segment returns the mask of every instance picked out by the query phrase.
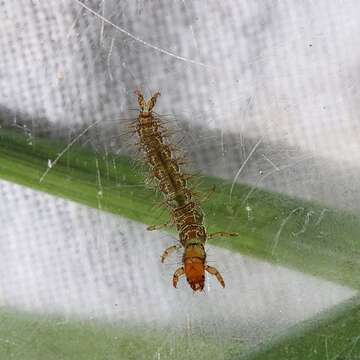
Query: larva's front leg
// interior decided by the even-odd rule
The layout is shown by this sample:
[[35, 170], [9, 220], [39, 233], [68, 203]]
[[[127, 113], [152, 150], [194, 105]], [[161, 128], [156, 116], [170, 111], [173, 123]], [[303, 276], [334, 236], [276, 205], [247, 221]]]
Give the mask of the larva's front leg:
[[174, 245], [167, 248], [161, 256], [161, 262], [163, 263], [165, 259], [169, 256], [176, 250], [180, 249], [182, 246], [179, 244], [175, 245]]
[[182, 267], [180, 268], [178, 268], [175, 272], [173, 276], [173, 286], [176, 288], [179, 278], [185, 274], [184, 268]]
[[150, 231], [159, 230], [170, 226], [173, 224], [170, 222], [163, 224], [152, 225], [147, 227], [147, 230]]
[[217, 269], [208, 265], [206, 265], [205, 268], [206, 271], [210, 273], [210, 274], [215, 276], [222, 286], [223, 287], [225, 287], [225, 283], [224, 280], [221, 275]]

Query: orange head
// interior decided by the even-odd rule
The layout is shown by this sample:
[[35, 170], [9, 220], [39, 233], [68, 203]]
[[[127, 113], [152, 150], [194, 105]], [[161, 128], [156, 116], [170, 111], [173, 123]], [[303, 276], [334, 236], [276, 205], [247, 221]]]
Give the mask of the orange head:
[[183, 260], [184, 262], [184, 271], [188, 282], [191, 287], [194, 291], [202, 291], [204, 287], [205, 281], [205, 259], [206, 257], [205, 250], [202, 244], [192, 244], [187, 246], [185, 251]]

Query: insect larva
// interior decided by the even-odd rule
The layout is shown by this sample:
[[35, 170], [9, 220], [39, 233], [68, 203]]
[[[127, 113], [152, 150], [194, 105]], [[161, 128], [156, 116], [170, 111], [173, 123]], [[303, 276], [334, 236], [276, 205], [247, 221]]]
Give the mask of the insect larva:
[[[171, 145], [165, 142], [165, 130], [159, 119], [153, 114], [152, 110], [160, 93], [156, 93], [146, 102], [143, 95], [137, 91], [138, 101], [140, 111], [135, 128], [140, 140], [139, 144], [150, 167], [150, 173], [155, 179], [164, 197], [166, 207], [170, 210], [171, 222], [163, 226], [175, 225], [179, 234], [179, 244], [167, 248], [161, 257], [162, 262], [175, 250], [182, 247], [184, 251], [182, 260], [183, 265], [174, 272], [173, 279], [173, 286], [176, 287], [180, 277], [185, 275], [189, 284], [194, 291], [203, 290], [205, 281], [205, 271], [215, 276], [224, 288], [225, 283], [219, 271], [215, 268], [207, 265], [206, 260], [205, 242], [209, 238], [220, 236], [237, 236], [237, 233], [216, 233], [208, 235], [204, 225], [204, 216], [201, 208], [187, 182], [187, 176], [182, 173], [179, 161], [171, 150]], [[162, 226], [152, 226], [149, 230], [157, 229]]]

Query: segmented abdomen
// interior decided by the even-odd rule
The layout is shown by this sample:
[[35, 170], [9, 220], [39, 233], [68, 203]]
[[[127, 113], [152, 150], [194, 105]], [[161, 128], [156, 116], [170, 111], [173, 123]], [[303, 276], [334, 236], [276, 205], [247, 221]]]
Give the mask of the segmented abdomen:
[[[136, 130], [140, 138], [140, 145], [145, 154], [153, 176], [157, 181], [160, 190], [163, 194], [165, 198], [165, 204], [171, 212], [172, 222], [176, 226], [179, 233], [179, 240], [184, 248], [182, 261], [183, 265], [174, 272], [173, 279], [173, 286], [176, 288], [178, 281], [181, 276], [185, 275], [190, 286], [194, 291], [202, 291], [204, 288], [206, 271], [212, 275], [216, 276], [222, 287], [225, 287], [225, 283], [219, 271], [206, 263], [206, 253], [204, 244], [206, 241], [207, 236], [203, 222], [203, 215], [202, 211], [186, 181], [188, 177], [180, 171], [180, 163], [176, 157], [172, 152], [172, 147], [164, 141], [165, 135], [162, 131], [163, 127], [159, 120], [153, 116], [152, 110], [160, 93], [155, 93], [147, 102], [139, 91], [136, 91], [140, 112], [137, 125]], [[174, 245], [165, 250], [160, 260], [162, 261], [179, 247]], [[233, 236], [238, 234], [232, 233], [219, 232], [211, 235], [224, 235]]]
[[[156, 120], [151, 116], [139, 117], [139, 123], [137, 129], [138, 134], [140, 138], [140, 144], [144, 151], [151, 169], [151, 174], [155, 177], [158, 182], [160, 190], [164, 195], [167, 205], [171, 207], [184, 204], [191, 199], [191, 193], [187, 187], [186, 179], [182, 173], [176, 160], [173, 156], [169, 145], [164, 143], [164, 137]], [[171, 205], [174, 201], [176, 204]]]
[[189, 188], [186, 180], [186, 176], [182, 173], [177, 160], [171, 150], [171, 145], [164, 143], [164, 137], [157, 119], [150, 113], [146, 116], [140, 115], [138, 124], [136, 129], [140, 139], [140, 144], [145, 154], [152, 175], [157, 181], [160, 191], [164, 194], [166, 206], [171, 209], [172, 219], [178, 230], [180, 239], [179, 239], [183, 246], [191, 242], [198, 243], [205, 243], [206, 239], [206, 233], [203, 224], [203, 214], [199, 206], [194, 199], [192, 192]]
[[179, 233], [179, 240], [184, 246], [190, 242], [194, 242], [194, 239], [197, 239], [197, 242], [205, 243], [206, 239], [206, 234], [205, 229], [203, 225], [203, 213], [201, 209], [196, 202], [191, 201], [184, 205], [185, 206], [180, 206], [173, 209], [172, 214], [173, 219]]

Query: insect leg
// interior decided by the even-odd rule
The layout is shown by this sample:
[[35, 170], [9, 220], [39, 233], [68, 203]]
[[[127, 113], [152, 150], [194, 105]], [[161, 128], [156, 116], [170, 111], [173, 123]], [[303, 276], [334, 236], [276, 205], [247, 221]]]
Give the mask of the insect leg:
[[147, 230], [150, 231], [158, 230], [168, 227], [172, 225], [172, 222], [167, 222], [169, 223], [162, 224], [152, 225], [147, 227]]
[[210, 273], [210, 274], [215, 276], [222, 286], [223, 287], [225, 287], [225, 283], [221, 275], [217, 269], [208, 265], [206, 265], [205, 268], [206, 271]]
[[234, 232], [217, 232], [215, 233], [210, 234], [206, 237], [209, 239], [221, 237], [234, 237], [239, 236], [239, 234]]
[[179, 268], [175, 271], [175, 272], [173, 276], [173, 286], [176, 288], [179, 278], [184, 275], [185, 272], [183, 267]]
[[169, 256], [175, 251], [181, 248], [183, 246], [179, 244], [178, 244], [167, 248], [163, 253], [161, 256], [161, 262], [163, 263], [165, 259]]

